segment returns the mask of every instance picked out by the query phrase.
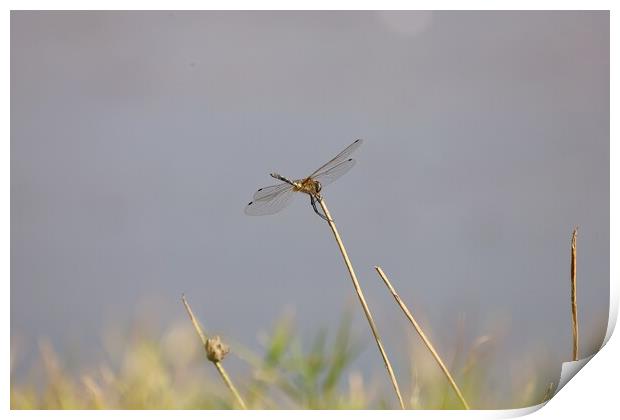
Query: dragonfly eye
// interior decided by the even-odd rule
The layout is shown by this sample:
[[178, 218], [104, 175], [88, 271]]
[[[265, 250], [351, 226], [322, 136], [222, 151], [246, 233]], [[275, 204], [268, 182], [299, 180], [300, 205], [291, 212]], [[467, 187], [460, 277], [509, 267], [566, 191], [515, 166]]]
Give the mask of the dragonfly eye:
[[322, 187], [320, 182], [319, 181], [315, 181], [315, 188], [317, 193], [319, 193], [320, 192]]

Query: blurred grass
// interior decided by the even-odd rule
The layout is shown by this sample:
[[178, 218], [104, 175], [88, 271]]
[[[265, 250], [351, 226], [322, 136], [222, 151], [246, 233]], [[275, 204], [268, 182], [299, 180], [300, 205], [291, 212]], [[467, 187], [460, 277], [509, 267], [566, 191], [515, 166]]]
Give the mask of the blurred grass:
[[[133, 328], [130, 333], [115, 331], [108, 332], [108, 356], [98, 364], [76, 370], [67, 368], [69, 360], [61, 360], [49, 342], [40, 340], [37, 359], [18, 380], [13, 370], [19, 347], [12, 348], [11, 409], [234, 409], [233, 398], [204, 356], [204, 351], [196, 342], [195, 333], [187, 322], [169, 328], [159, 335], [149, 328]], [[259, 409], [373, 409], [398, 408], [388, 388], [375, 386], [374, 378], [369, 378], [356, 369], [354, 363], [363, 349], [362, 342], [351, 332], [351, 314], [345, 313], [335, 331], [320, 329], [309, 342], [304, 342], [297, 333], [295, 324], [290, 317], [282, 317], [265, 338], [261, 355], [240, 344], [232, 342], [233, 368], [231, 375], [250, 408]], [[541, 380], [534, 365], [516, 381], [508, 398], [501, 401], [496, 400], [495, 384], [488, 380], [488, 360], [492, 355], [492, 337], [482, 336], [460, 350], [457, 366], [453, 366], [455, 379], [474, 408], [514, 408], [537, 404], [542, 401], [549, 384]], [[462, 409], [461, 404], [423, 345], [414, 341], [408, 346], [403, 346], [401, 356], [409, 358], [410, 384], [405, 400], [408, 409]], [[396, 371], [404, 379], [408, 376], [406, 371]]]

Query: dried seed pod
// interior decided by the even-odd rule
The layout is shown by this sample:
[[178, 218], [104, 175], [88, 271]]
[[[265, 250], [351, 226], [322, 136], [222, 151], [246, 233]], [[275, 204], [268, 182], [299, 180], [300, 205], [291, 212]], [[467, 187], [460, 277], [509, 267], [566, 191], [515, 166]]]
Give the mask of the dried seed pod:
[[215, 336], [211, 338], [208, 338], [205, 347], [206, 352], [208, 360], [212, 362], [221, 362], [230, 350], [229, 346], [222, 342], [219, 336]]

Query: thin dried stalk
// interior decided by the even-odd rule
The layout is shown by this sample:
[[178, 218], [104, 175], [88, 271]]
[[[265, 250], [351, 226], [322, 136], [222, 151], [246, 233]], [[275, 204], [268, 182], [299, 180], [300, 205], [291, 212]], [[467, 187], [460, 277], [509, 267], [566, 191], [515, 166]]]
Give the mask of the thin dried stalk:
[[571, 292], [572, 314], [573, 351], [573, 360], [576, 361], [579, 359], [579, 336], [578, 315], [577, 298], [576, 271], [577, 239], [577, 232], [578, 228], [577, 227], [573, 230], [571, 244]]
[[409, 310], [392, 285], [385, 274], [381, 267], [375, 266], [375, 269], [388, 288], [399, 305], [407, 317], [442, 370], [446, 376], [451, 385], [464, 407], [469, 410], [470, 407], [446, 366], [445, 365], [434, 347], [421, 328]]
[[370, 310], [367, 304], [346, 250], [324, 200], [321, 198], [318, 200], [324, 213], [328, 220], [328, 223], [332, 231], [340, 250], [354, 286], [356, 292], [363, 309], [380, 352], [400, 404], [401, 409], [405, 409], [404, 403], [395, 375], [383, 346]]
[[550, 382], [547, 387], [546, 389], [542, 400], [541, 403], [544, 403], [548, 401], [553, 396], [554, 388], [555, 385], [554, 382]]
[[[226, 385], [234, 396], [237, 402], [242, 409], [247, 409], [247, 407], [223, 366], [220, 361], [212, 361]], [[203, 349], [204, 347], [206, 351], [207, 341], [207, 337], [204, 333], [191, 308], [184, 295], [182, 295], [182, 301], [188, 314], [191, 321], [195, 329], [203, 344]]]

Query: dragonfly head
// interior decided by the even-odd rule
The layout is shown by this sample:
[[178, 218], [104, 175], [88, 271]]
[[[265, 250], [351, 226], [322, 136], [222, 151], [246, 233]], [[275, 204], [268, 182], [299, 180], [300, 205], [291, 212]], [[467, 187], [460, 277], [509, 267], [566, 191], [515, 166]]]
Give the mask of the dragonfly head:
[[321, 192], [322, 186], [320, 182], [315, 180], [314, 183], [315, 189], [317, 194]]

